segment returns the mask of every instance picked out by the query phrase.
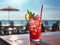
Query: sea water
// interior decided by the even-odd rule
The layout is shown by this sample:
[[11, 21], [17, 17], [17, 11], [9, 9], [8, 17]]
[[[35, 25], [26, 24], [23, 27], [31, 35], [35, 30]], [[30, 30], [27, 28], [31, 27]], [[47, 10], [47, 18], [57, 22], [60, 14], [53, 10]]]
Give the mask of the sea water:
[[[43, 20], [42, 22], [45, 27], [45, 21], [47, 21], [49, 26], [52, 26], [54, 24], [52, 23], [59, 22], [59, 27], [60, 25], [60, 20]], [[28, 21], [24, 20], [12, 20], [15, 26], [16, 25], [18, 24], [19, 26], [21, 24], [26, 25]], [[4, 23], [4, 25], [9, 24], [9, 21], [7, 20], [0, 20], [2, 22], [2, 26]]]

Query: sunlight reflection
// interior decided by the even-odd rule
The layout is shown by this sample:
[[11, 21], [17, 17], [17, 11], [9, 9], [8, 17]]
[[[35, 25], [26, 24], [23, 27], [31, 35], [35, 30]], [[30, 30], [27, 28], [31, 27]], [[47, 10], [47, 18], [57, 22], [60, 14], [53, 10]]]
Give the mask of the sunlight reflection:
[[18, 38], [18, 37], [13, 35], [12, 37], [11, 35], [9, 39], [13, 41], [17, 40]]

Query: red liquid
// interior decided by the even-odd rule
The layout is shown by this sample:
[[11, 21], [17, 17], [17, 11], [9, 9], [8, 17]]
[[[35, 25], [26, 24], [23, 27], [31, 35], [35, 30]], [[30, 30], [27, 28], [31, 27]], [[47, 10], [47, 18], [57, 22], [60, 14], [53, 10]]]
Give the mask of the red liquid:
[[39, 17], [33, 17], [35, 18], [31, 19], [30, 18], [29, 25], [30, 36], [30, 40], [37, 39], [41, 39], [41, 30], [42, 30], [41, 26], [42, 28], [41, 24], [42, 22]]

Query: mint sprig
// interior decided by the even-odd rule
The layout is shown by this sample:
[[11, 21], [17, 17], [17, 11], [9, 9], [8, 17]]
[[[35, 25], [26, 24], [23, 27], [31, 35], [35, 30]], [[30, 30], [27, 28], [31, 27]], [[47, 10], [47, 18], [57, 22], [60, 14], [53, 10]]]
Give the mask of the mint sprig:
[[27, 12], [29, 15], [30, 16], [34, 16], [36, 14], [31, 12], [32, 11], [27, 10]]

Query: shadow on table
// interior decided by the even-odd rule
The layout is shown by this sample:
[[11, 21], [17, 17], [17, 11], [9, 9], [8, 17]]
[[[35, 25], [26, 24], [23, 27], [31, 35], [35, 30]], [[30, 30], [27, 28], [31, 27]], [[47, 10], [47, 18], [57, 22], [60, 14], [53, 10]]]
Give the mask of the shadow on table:
[[35, 42], [30, 42], [30, 45], [51, 45], [45, 42], [42, 41], [37, 43]]
[[4, 40], [0, 38], [0, 45], [11, 45], [5, 41]]
[[51, 45], [45, 42], [41, 41], [41, 45]]

